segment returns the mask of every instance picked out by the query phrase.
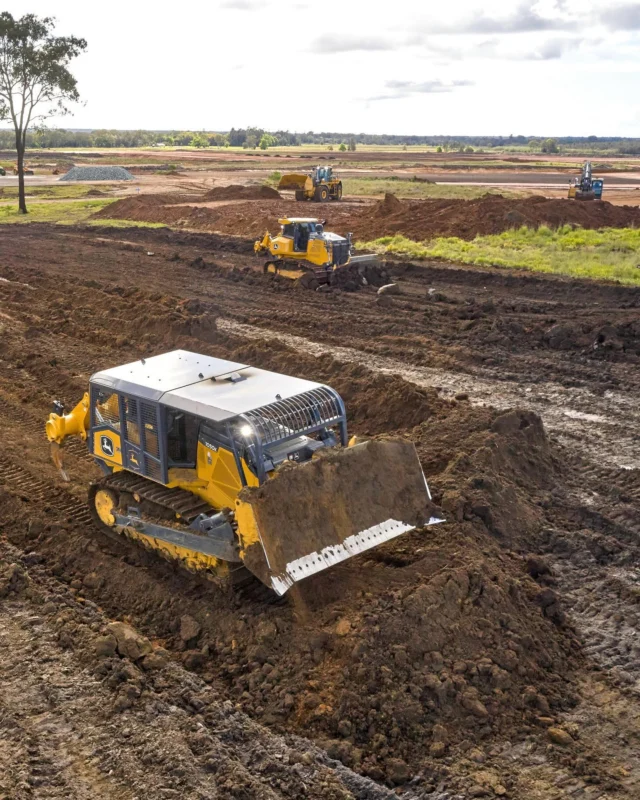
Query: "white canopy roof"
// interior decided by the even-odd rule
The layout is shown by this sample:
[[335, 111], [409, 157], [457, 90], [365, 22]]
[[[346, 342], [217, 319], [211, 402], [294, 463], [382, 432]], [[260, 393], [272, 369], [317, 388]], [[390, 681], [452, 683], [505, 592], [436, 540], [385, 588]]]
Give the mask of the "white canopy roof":
[[209, 419], [221, 421], [321, 386], [317, 383], [256, 368], [241, 363], [228, 361], [181, 350], [171, 352], [99, 372], [92, 376], [91, 382], [136, 397], [155, 402]]

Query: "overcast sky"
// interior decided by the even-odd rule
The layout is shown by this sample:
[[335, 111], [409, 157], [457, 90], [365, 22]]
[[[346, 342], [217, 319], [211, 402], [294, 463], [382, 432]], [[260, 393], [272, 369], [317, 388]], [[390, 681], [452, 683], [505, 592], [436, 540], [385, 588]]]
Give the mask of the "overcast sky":
[[73, 64], [85, 105], [60, 123], [59, 127], [220, 130], [251, 125], [274, 129], [410, 134], [640, 135], [640, 2], [612, 2], [605, 0], [544, 0], [540, 2], [495, 0], [321, 0], [217, 0], [181, 2], [116, 0], [96, 4], [82, 0], [5, 0], [0, 7], [18, 16], [28, 12], [57, 17], [59, 33], [71, 33], [88, 39], [88, 51]]

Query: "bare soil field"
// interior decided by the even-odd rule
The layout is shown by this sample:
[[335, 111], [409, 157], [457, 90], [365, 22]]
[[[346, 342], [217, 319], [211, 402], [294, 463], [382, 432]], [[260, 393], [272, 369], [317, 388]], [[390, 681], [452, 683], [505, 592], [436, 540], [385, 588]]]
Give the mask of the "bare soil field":
[[[281, 150], [242, 150], [212, 147], [204, 150], [162, 148], [97, 148], [59, 151], [35, 150], [28, 152], [36, 174], [27, 178], [27, 185], [38, 186], [56, 182], [59, 177], [52, 175], [52, 165], [57, 163], [65, 171], [73, 165], [117, 164], [128, 168], [136, 177], [135, 182], [118, 185], [116, 192], [125, 196], [143, 193], [205, 191], [214, 187], [224, 187], [230, 183], [261, 184], [275, 171], [308, 171], [318, 164], [331, 165], [342, 178], [373, 178], [423, 181], [456, 187], [482, 187], [506, 193], [539, 194], [555, 198], [565, 198], [569, 180], [578, 175], [586, 157], [569, 154], [510, 153], [498, 151], [467, 153], [365, 148], [345, 153], [323, 149], [298, 147]], [[640, 188], [640, 161], [637, 156], [603, 156], [591, 157], [596, 175], [605, 179], [605, 198], [612, 203], [637, 205]], [[10, 151], [0, 151], [0, 161], [12, 164], [16, 156]], [[9, 174], [0, 180], [0, 186], [16, 186], [17, 178]]]
[[[27, 798], [389, 798], [393, 796], [438, 800], [496, 797], [533, 800], [634, 798], [640, 791], [640, 648], [637, 641], [640, 538], [639, 289], [479, 269], [396, 263], [391, 268], [402, 292], [382, 302], [371, 286], [355, 291], [307, 292], [276, 276], [262, 276], [246, 238], [164, 229], [85, 229], [31, 224], [3, 228], [0, 270], [0, 418], [4, 431], [0, 467], [0, 798]], [[302, 583], [298, 597], [275, 603], [268, 595], [227, 591], [197, 580], [132, 547], [107, 541], [92, 525], [84, 505], [88, 480], [97, 472], [79, 443], [68, 448], [69, 484], [63, 483], [50, 460], [42, 426], [54, 398], [77, 403], [92, 371], [180, 346], [334, 385], [347, 402], [351, 432], [364, 436], [398, 433], [413, 440], [446, 524], [412, 533]]]
[[[543, 224], [553, 228], [568, 224], [589, 228], [616, 227], [634, 227], [640, 224], [640, 208], [635, 206], [617, 206], [607, 202], [589, 203], [547, 198], [540, 196], [517, 199], [493, 195], [485, 195], [475, 200], [401, 200], [388, 193], [382, 201], [346, 201], [322, 205], [275, 199], [257, 199], [259, 190], [274, 192], [266, 187], [227, 186], [223, 189], [214, 189], [201, 197], [154, 194], [140, 195], [121, 199], [95, 214], [95, 219], [121, 219], [165, 223], [171, 226], [245, 236], [261, 236], [265, 230], [274, 230], [279, 218], [290, 216], [319, 216], [326, 219], [326, 227], [341, 234], [352, 232], [356, 239], [365, 241], [398, 233], [415, 240], [422, 240], [437, 236], [454, 236], [471, 240], [477, 235], [498, 233], [523, 226], [536, 228]], [[250, 191], [256, 199], [245, 200]]]

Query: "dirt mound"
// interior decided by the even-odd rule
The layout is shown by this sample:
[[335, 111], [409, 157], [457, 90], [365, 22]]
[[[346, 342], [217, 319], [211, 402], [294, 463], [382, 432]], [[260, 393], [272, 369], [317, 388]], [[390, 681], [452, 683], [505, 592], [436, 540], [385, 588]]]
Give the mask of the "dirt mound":
[[377, 203], [373, 213], [378, 217], [382, 217], [401, 212], [403, 205], [401, 201], [392, 193], [385, 193], [383, 200]]
[[[584, 203], [540, 197], [516, 199], [489, 194], [473, 200], [398, 200], [394, 195], [386, 195], [384, 200], [356, 209], [346, 204], [342, 206], [334, 205], [328, 211], [327, 229], [342, 234], [351, 231], [356, 239], [365, 241], [388, 235], [401, 234], [415, 240], [425, 240], [439, 236], [454, 236], [471, 240], [477, 235], [494, 234], [525, 225], [534, 228], [544, 225], [555, 228], [566, 224], [594, 229], [605, 227], [627, 227], [640, 225], [640, 207], [618, 206], [605, 202]], [[180, 200], [172, 199], [161, 203], [146, 196], [122, 199], [96, 213], [96, 218], [117, 218], [161, 222], [171, 225], [245, 236], [259, 236], [266, 230], [273, 230], [278, 217], [299, 213], [299, 208], [293, 203], [263, 198], [259, 205], [255, 200], [211, 208], [174, 204]], [[244, 190], [276, 192], [268, 187], [237, 187]]]
[[281, 196], [277, 190], [266, 185], [255, 186], [237, 185], [227, 185], [213, 188], [204, 195], [203, 199], [208, 200], [248, 200], [257, 199], [281, 199]]
[[399, 201], [390, 194], [378, 203], [369, 217], [363, 214], [354, 230], [359, 239], [370, 239], [385, 235], [402, 234], [417, 241], [440, 236], [455, 236], [465, 239], [473, 239], [476, 235], [497, 234], [509, 229], [524, 226], [535, 228], [545, 225], [554, 229], [566, 224], [588, 228], [636, 226], [640, 224], [640, 207], [618, 206], [606, 202], [580, 203], [574, 201], [533, 197], [518, 199], [487, 194], [474, 200], [445, 200]]

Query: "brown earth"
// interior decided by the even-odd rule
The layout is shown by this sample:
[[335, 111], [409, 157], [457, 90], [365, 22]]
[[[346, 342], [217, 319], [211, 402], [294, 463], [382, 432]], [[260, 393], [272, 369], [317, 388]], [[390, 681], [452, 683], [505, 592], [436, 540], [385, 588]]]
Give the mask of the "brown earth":
[[243, 185], [231, 184], [233, 185], [215, 187], [209, 191], [203, 196], [202, 200], [239, 200], [243, 199], [247, 200], [262, 199], [281, 199], [281, 196], [277, 190], [271, 187], [264, 185], [257, 186], [251, 185]]
[[[381, 306], [374, 291], [310, 293], [251, 267], [245, 242], [170, 230], [87, 231], [32, 225], [5, 229], [1, 270], [0, 420], [6, 433], [0, 458], [0, 525], [15, 549], [2, 558], [44, 581], [57, 598], [44, 615], [34, 610], [38, 601], [18, 587], [0, 614], [13, 644], [0, 651], [0, 675], [23, 669], [22, 619], [45, 615], [40, 641], [54, 631], [71, 657], [95, 671], [96, 708], [83, 704], [77, 730], [104, 731], [108, 712], [117, 738], [98, 764], [102, 781], [142, 780], [138, 759], [150, 759], [150, 784], [190, 797], [293, 797], [304, 780], [308, 797], [385, 797], [383, 787], [355, 790], [340, 771], [340, 762], [381, 784], [400, 787], [409, 798], [501, 796], [547, 800], [561, 796], [631, 798], [640, 786], [634, 687], [640, 676], [633, 630], [637, 621], [634, 582], [640, 516], [635, 404], [640, 348], [637, 289], [484, 270], [395, 265], [400, 293]], [[414, 440], [426, 476], [448, 523], [406, 535], [304, 583], [289, 602], [274, 604], [262, 594], [236, 596], [181, 574], [147, 554], [103, 540], [90, 524], [83, 506], [88, 478], [96, 472], [79, 442], [67, 448], [71, 483], [64, 486], [51, 463], [41, 427], [54, 397], [76, 403], [93, 371], [178, 345], [329, 383], [347, 402], [351, 432], [364, 436], [398, 434]], [[166, 652], [175, 678], [149, 679], [142, 660], [119, 654], [100, 669], [75, 614], [95, 606], [135, 626]], [[228, 759], [242, 759], [250, 787], [226, 773], [227, 793], [207, 777], [221, 727]], [[186, 708], [186, 686], [210, 693], [195, 707], [194, 730], [209, 738], [201, 745], [186, 745], [182, 714], [166, 713], [164, 707]], [[288, 737], [294, 755], [269, 738], [281, 733], [310, 738], [338, 763]], [[217, 699], [230, 700], [238, 726], [220, 722]], [[246, 747], [247, 737], [274, 755], [266, 762]], [[84, 796], [66, 766], [66, 796]], [[10, 739], [12, 749], [30, 745], [30, 728]], [[107, 618], [86, 616], [93, 635], [102, 634]], [[177, 765], [160, 737], [179, 742]], [[45, 663], [58, 664], [49, 648], [29, 664]], [[116, 752], [129, 754], [109, 778]], [[28, 714], [36, 725], [38, 704]]]
[[[535, 228], [545, 224], [553, 229], [567, 224], [586, 228], [625, 227], [640, 225], [640, 209], [636, 206], [621, 206], [603, 202], [593, 203], [535, 197], [518, 199], [489, 195], [473, 200], [429, 200], [401, 201], [391, 194], [374, 204], [333, 203], [322, 206], [271, 200], [229, 204], [215, 207], [194, 205], [164, 205], [152, 194], [117, 201], [97, 213], [95, 218], [114, 219], [122, 218], [144, 221], [162, 222], [170, 225], [244, 236], [259, 236], [266, 230], [273, 230], [279, 217], [306, 213], [327, 218], [326, 227], [342, 234], [352, 232], [357, 239], [369, 240], [388, 235], [402, 234], [415, 240], [423, 240], [438, 236], [454, 236], [472, 240], [476, 235], [493, 234], [524, 225]], [[243, 187], [252, 192], [255, 187]], [[211, 192], [225, 191], [222, 187]]]

